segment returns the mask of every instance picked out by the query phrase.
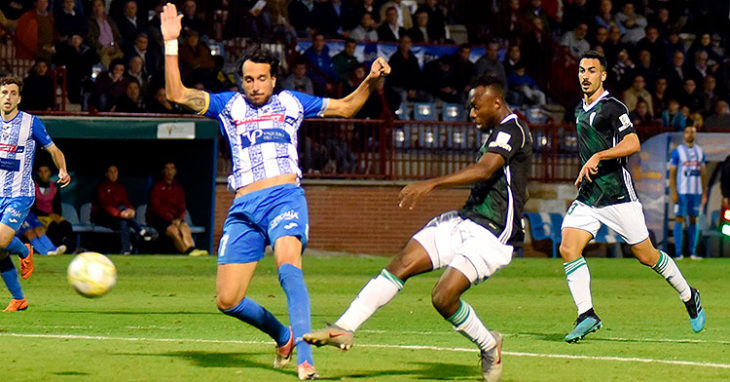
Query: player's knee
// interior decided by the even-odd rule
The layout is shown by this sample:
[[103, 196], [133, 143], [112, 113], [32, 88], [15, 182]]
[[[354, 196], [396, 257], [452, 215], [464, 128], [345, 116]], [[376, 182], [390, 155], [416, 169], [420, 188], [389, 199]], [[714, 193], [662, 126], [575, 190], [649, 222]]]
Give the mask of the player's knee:
[[237, 306], [241, 301], [243, 299], [234, 294], [220, 293], [216, 298], [216, 302], [218, 309], [222, 312], [233, 308]]
[[566, 260], [571, 261], [578, 258], [581, 254], [577, 246], [569, 244], [565, 242], [561, 242], [559, 248], [560, 253], [562, 258]]
[[447, 291], [437, 287], [432, 290], [432, 303], [435, 309], [445, 317], [451, 316], [453, 313], [450, 308], [459, 300], [453, 296]]

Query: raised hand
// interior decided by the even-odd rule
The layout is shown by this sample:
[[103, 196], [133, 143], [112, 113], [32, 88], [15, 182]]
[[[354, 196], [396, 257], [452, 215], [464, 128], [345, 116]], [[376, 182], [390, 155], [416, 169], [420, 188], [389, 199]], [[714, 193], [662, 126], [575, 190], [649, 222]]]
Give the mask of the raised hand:
[[181, 29], [181, 20], [183, 16], [178, 14], [175, 4], [168, 3], [163, 7], [163, 11], [160, 16], [161, 22], [161, 31], [163, 38], [165, 41], [177, 39], [180, 35]]
[[387, 76], [391, 72], [391, 68], [383, 57], [378, 57], [373, 63], [371, 67], [371, 71], [369, 75], [373, 79]]

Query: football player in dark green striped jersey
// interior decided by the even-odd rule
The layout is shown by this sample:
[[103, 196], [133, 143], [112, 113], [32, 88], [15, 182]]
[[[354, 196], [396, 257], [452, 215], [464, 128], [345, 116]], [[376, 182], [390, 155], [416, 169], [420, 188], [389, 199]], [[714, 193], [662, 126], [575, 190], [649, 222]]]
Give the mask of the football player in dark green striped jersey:
[[639, 202], [627, 164], [629, 156], [640, 151], [640, 142], [624, 104], [612, 96], [602, 87], [607, 75], [605, 57], [598, 52], [589, 51], [580, 56], [578, 79], [584, 96], [575, 113], [579, 154], [582, 166], [575, 183], [579, 195], [569, 208], [563, 221], [560, 252], [563, 259], [567, 282], [577, 308], [578, 317], [575, 327], [564, 339], [568, 342], [578, 342], [588, 334], [601, 328], [602, 323], [593, 308], [590, 286], [590, 272], [581, 252], [603, 224], [615, 231], [629, 244], [636, 258], [643, 264], [650, 267], [666, 279], [678, 293], [688, 312], [692, 329], [697, 333], [704, 328], [705, 314], [702, 308], [698, 291], [690, 287], [671, 257], [654, 247], [649, 238], [642, 207]]
[[380, 307], [392, 300], [410, 277], [441, 268], [447, 268], [432, 291], [432, 302], [437, 311], [459, 332], [478, 346], [481, 352], [481, 372], [484, 380], [490, 382], [499, 380], [502, 371], [501, 354], [502, 334], [487, 328], [469, 304], [461, 299], [461, 295], [473, 285], [485, 280], [510, 263], [515, 245], [523, 240], [520, 218], [526, 198], [526, 186], [531, 160], [532, 139], [529, 129], [510, 111], [504, 98], [505, 91], [499, 79], [492, 76], [479, 79], [470, 94], [470, 114], [480, 130], [492, 130], [480, 150], [477, 162], [455, 173], [407, 185], [399, 195], [400, 207], [412, 209], [418, 200], [435, 188], [471, 185], [471, 193], [464, 207], [458, 211], [448, 211], [436, 217], [414, 235], [401, 252], [395, 256], [382, 272], [367, 283], [342, 316], [332, 326], [304, 335], [305, 341], [319, 346], [330, 345], [346, 350], [353, 346], [353, 333]]

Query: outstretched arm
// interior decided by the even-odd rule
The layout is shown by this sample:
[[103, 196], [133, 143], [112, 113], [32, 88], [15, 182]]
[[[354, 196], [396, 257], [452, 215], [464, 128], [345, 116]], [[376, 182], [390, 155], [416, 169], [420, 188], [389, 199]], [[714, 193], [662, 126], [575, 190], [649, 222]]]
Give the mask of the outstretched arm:
[[178, 64], [178, 39], [181, 29], [181, 23], [182, 15], [178, 15], [175, 5], [171, 3], [167, 3], [164, 7], [161, 16], [161, 32], [164, 40], [165, 50], [165, 86], [167, 99], [171, 101], [185, 106], [196, 112], [200, 113], [206, 109], [209, 101], [209, 94], [203, 91], [187, 88], [183, 85]]
[[368, 99], [370, 94], [376, 87], [378, 82], [391, 72], [391, 68], [383, 57], [378, 57], [373, 63], [369, 74], [358, 87], [351, 93], [343, 98], [330, 100], [324, 113], [325, 117], [341, 117], [350, 118], [356, 114]]

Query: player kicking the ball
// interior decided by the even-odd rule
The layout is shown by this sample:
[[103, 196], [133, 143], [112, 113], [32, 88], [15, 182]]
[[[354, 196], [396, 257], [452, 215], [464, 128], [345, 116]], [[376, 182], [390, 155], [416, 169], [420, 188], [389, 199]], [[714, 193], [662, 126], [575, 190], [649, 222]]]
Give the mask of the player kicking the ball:
[[583, 166], [574, 184], [579, 188], [577, 198], [569, 208], [563, 221], [560, 251], [568, 285], [577, 308], [578, 317], [575, 328], [564, 337], [567, 342], [577, 342], [588, 334], [601, 328], [602, 322], [593, 309], [590, 287], [590, 272], [581, 252], [603, 224], [614, 230], [630, 245], [634, 255], [642, 264], [649, 266], [668, 281], [679, 294], [689, 314], [691, 327], [697, 333], [704, 328], [705, 314], [702, 308], [698, 291], [690, 287], [671, 257], [654, 247], [649, 239], [642, 208], [636, 194], [627, 163], [630, 155], [640, 151], [640, 143], [625, 105], [604, 90], [603, 85], [607, 75], [605, 57], [598, 52], [590, 51], [583, 54], [580, 60], [578, 77], [584, 97], [583, 102], [575, 109], [579, 155]]
[[476, 344], [481, 351], [482, 375], [486, 381], [498, 381], [502, 371], [501, 355], [502, 335], [498, 332], [488, 330], [471, 306], [459, 297], [472, 286], [485, 280], [510, 263], [514, 244], [524, 240], [520, 219], [526, 198], [526, 186], [530, 163], [532, 140], [529, 130], [509, 109], [504, 98], [505, 89], [496, 77], [481, 77], [470, 93], [470, 114], [479, 129], [492, 130], [479, 152], [481, 156], [475, 164], [449, 175], [410, 184], [403, 188], [399, 195], [400, 207], [412, 209], [420, 197], [439, 187], [472, 185], [470, 196], [461, 210], [445, 212], [432, 220], [412, 237], [405, 247], [377, 276], [367, 283], [342, 316], [329, 327], [304, 335], [306, 341], [317, 346], [330, 345], [347, 350], [353, 345], [353, 333], [380, 307], [392, 300], [410, 277], [441, 268], [447, 268], [432, 291], [432, 302], [437, 311], [459, 332]]

